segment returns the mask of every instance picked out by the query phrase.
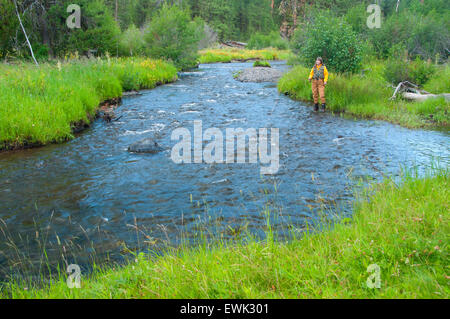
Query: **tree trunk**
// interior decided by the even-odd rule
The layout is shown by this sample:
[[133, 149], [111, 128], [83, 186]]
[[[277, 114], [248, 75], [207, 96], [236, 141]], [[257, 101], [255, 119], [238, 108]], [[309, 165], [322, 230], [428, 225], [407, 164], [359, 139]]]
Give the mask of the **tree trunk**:
[[39, 65], [34, 55], [34, 53], [32, 47], [25, 29], [23, 25], [22, 20], [19, 13], [17, 4], [16, 0], [13, 0], [15, 7], [16, 13], [21, 27], [26, 39], [28, 45], [33, 59], [36, 65], [39, 66]]

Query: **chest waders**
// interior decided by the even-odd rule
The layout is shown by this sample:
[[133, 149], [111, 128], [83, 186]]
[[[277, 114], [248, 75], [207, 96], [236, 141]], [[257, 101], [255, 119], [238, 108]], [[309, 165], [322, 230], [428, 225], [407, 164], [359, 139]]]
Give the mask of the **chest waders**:
[[[325, 78], [325, 66], [321, 65], [320, 69], [315, 66], [314, 65], [313, 71], [314, 69], [312, 87], [314, 101], [315, 105], [314, 106], [314, 110], [317, 112], [319, 109], [319, 96], [322, 103], [321, 107], [322, 111], [323, 112], [324, 112], [326, 107], [325, 92], [324, 80]], [[323, 81], [318, 81], [321, 80]]]

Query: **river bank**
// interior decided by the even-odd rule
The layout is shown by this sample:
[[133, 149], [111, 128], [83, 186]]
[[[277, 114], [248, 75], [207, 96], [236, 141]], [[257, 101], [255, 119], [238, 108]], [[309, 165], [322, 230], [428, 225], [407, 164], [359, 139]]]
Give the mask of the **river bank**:
[[[392, 101], [388, 100], [393, 94], [393, 90], [383, 78], [384, 63], [376, 61], [364, 68], [368, 71], [363, 74], [349, 75], [341, 75], [331, 74], [326, 89], [326, 95], [328, 111], [366, 119], [383, 120], [409, 128], [448, 128], [450, 124], [450, 103], [443, 98], [434, 99], [423, 102], [407, 102], [399, 99]], [[296, 66], [281, 79], [278, 84], [279, 92], [288, 95], [293, 99], [312, 102], [311, 84], [308, 80], [310, 69], [302, 66]], [[450, 67], [445, 66], [425, 85], [424, 89], [436, 94], [450, 92], [449, 82], [447, 77]]]
[[175, 81], [177, 77], [177, 71], [175, 67], [164, 61], [139, 58], [75, 61], [63, 63], [42, 65], [38, 68], [30, 64], [12, 65], [0, 64], [0, 151], [45, 145], [52, 143], [58, 143], [72, 139], [75, 132], [90, 124], [103, 102], [116, 99], [122, 96], [123, 92], [127, 91], [153, 88], [158, 85]]
[[260, 50], [255, 50], [235, 48], [226, 48], [222, 49], [206, 49], [199, 52], [200, 56], [198, 61], [203, 64], [216, 63], [244, 62], [258, 60], [287, 60], [293, 55], [291, 51], [287, 50], [281, 50], [273, 48], [268, 48]]
[[[333, 226], [325, 224], [319, 233], [306, 233], [303, 238], [294, 238], [286, 242], [277, 240], [269, 226], [265, 241], [261, 242], [246, 238], [240, 242], [230, 243], [221, 242], [212, 244], [205, 243], [193, 248], [183, 247], [169, 251], [162, 257], [152, 257], [142, 254], [137, 255], [134, 262], [126, 266], [97, 270], [90, 276], [81, 278], [81, 289], [68, 289], [63, 274], [59, 280], [40, 288], [15, 282], [11, 282], [2, 287], [0, 296], [4, 298], [445, 298], [449, 298], [448, 277], [446, 273], [449, 224], [448, 216], [449, 178], [448, 169], [420, 179], [408, 176], [398, 185], [390, 179], [361, 191], [355, 204], [353, 220], [345, 219]], [[368, 272], [368, 266], [377, 264], [380, 270], [380, 288], [369, 288], [366, 281], [372, 273]]]

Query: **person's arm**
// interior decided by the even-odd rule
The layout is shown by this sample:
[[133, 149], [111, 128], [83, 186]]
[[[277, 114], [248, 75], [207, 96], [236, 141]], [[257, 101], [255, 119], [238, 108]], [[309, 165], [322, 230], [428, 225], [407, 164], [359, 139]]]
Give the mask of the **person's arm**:
[[311, 80], [314, 74], [314, 67], [313, 67], [310, 73], [310, 75], [308, 79], [309, 80]]
[[324, 67], [324, 84], [327, 84], [329, 75], [328, 71], [326, 67]]

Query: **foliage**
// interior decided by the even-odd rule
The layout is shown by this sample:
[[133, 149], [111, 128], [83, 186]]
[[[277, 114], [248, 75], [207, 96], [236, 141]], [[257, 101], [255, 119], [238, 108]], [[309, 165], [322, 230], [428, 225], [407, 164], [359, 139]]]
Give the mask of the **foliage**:
[[262, 61], [258, 60], [254, 62], [253, 67], [264, 67], [271, 68], [271, 66], [269, 62], [265, 61]]
[[276, 48], [282, 50], [286, 50], [289, 48], [289, 44], [287, 40], [282, 38], [276, 30], [266, 35], [260, 33], [256, 33], [251, 36], [248, 45], [248, 49], [262, 49], [271, 47]]
[[450, 67], [447, 63], [446, 65], [441, 65], [436, 67], [436, 72], [434, 76], [424, 85], [424, 90], [428, 91], [435, 94], [445, 93], [449, 93], [450, 91]]
[[132, 24], [122, 33], [120, 41], [120, 47], [119, 45], [121, 55], [126, 56], [142, 55], [144, 53], [145, 43], [142, 32], [133, 24]]
[[213, 49], [201, 50], [199, 59], [200, 63], [208, 63], [227, 62], [253, 59], [268, 60], [286, 60], [292, 56], [291, 51], [279, 50], [271, 48], [261, 50], [254, 50], [240, 49], [234, 48], [232, 49]]
[[427, 82], [434, 74], [436, 70], [434, 65], [429, 62], [425, 62], [418, 58], [413, 61], [405, 61], [398, 59], [392, 58], [386, 62], [385, 71], [384, 73], [386, 80], [396, 85], [401, 82], [406, 81], [416, 84], [421, 86]]
[[305, 65], [312, 65], [317, 57], [320, 56], [324, 59], [324, 62], [330, 70], [340, 73], [347, 72], [351, 73], [356, 72], [360, 69], [362, 57], [362, 46], [351, 26], [346, 23], [343, 19], [330, 16], [317, 14], [312, 21], [308, 22], [305, 26], [297, 30], [292, 41], [292, 47], [299, 56]]
[[176, 5], [170, 6], [164, 4], [160, 10], [156, 13], [146, 31], [147, 51], [151, 57], [167, 59], [174, 62], [180, 69], [183, 69], [195, 66], [198, 57], [197, 52], [200, 36], [203, 30], [203, 25], [195, 21], [191, 21], [188, 9], [183, 9]]
[[272, 10], [269, 1], [262, 3], [261, 0], [248, 0], [244, 1], [240, 0], [187, 0], [190, 6], [194, 17], [200, 17], [209, 24], [212, 28], [216, 30], [220, 40], [237, 39], [245, 39], [249, 37], [253, 34], [259, 32], [267, 33], [276, 29], [277, 25], [275, 23], [276, 18], [272, 14]]
[[443, 14], [432, 11], [425, 15], [420, 15], [414, 12], [405, 10], [399, 14], [389, 16], [382, 24], [382, 28], [373, 30], [368, 34], [379, 57], [384, 58], [389, 57], [389, 52], [394, 45], [403, 45], [407, 50], [409, 55], [414, 58], [419, 56], [425, 59], [435, 59], [437, 54], [444, 60], [448, 58], [448, 52], [447, 47], [450, 40], [450, 12], [445, 10]]
[[9, 53], [12, 53], [13, 49], [13, 44], [11, 38], [18, 26], [18, 21], [16, 16], [15, 16], [13, 3], [9, 0], [0, 0], [0, 59], [4, 57]]

